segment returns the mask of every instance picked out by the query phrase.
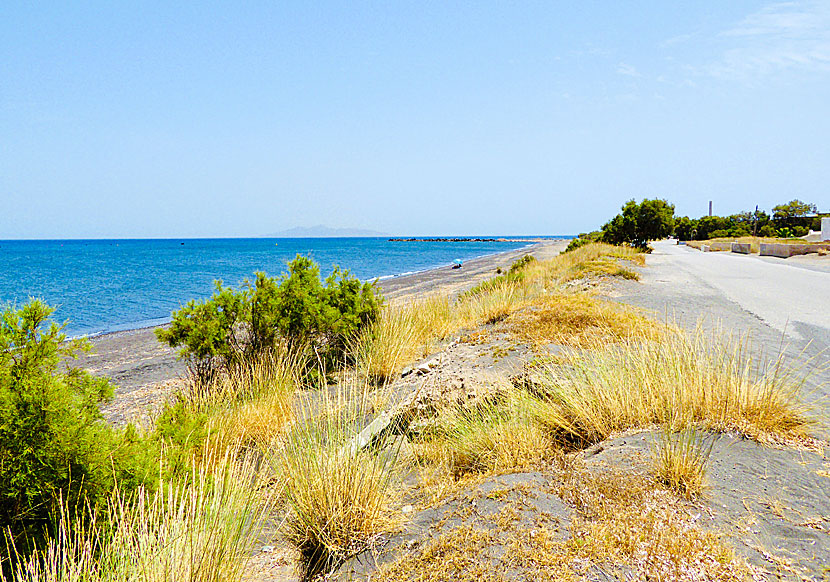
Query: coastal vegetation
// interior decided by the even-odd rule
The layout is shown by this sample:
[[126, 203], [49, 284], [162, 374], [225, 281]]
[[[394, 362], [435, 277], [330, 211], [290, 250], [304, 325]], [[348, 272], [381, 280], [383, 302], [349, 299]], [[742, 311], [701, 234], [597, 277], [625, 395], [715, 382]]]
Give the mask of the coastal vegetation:
[[692, 218], [685, 216], [674, 217], [674, 206], [665, 200], [655, 199], [644, 199], [640, 203], [630, 200], [623, 205], [621, 212], [605, 224], [601, 230], [580, 234], [568, 244], [567, 250], [573, 250], [587, 244], [602, 242], [618, 245], [627, 244], [648, 252], [648, 242], [665, 238], [671, 235], [682, 241], [704, 241], [718, 239], [753, 241], [756, 247], [759, 241], [774, 242], [778, 239], [798, 238], [808, 234], [810, 230], [820, 230], [821, 215], [817, 215], [817, 205], [796, 199], [773, 207], [771, 214], [757, 209], [726, 216], [715, 215]]
[[60, 325], [49, 320], [54, 309], [36, 299], [17, 309], [9, 307], [4, 310], [0, 322], [0, 523], [11, 542], [24, 552], [32, 543], [41, 543], [45, 534], [54, 535], [52, 519], [62, 508], [82, 508], [87, 504], [94, 506], [104, 501], [117, 482], [124, 491], [132, 490], [153, 476], [152, 460], [144, 454], [134, 429], [114, 430], [103, 423], [98, 404], [112, 398], [113, 387], [109, 382], [67, 364], [77, 352], [89, 346], [81, 340], [67, 341]]
[[326, 371], [333, 368], [345, 357], [347, 340], [377, 319], [381, 303], [371, 283], [362, 283], [347, 271], [336, 269], [321, 283], [319, 266], [307, 257], [298, 255], [288, 266], [288, 273], [280, 278], [271, 278], [260, 272], [239, 291], [222, 286], [222, 281], [216, 281], [216, 290], [211, 298], [201, 301], [192, 300], [173, 314], [170, 326], [157, 329], [158, 339], [181, 351], [197, 384], [208, 385], [220, 373], [230, 373], [244, 363], [261, 358], [273, 351], [279, 342], [286, 342], [293, 349], [303, 348], [312, 363], [306, 372], [324, 380]]
[[674, 233], [678, 239], [687, 241], [745, 237], [780, 238], [800, 237], [808, 234], [810, 230], [820, 230], [821, 215], [817, 215], [817, 206], [813, 204], [795, 199], [789, 202], [777, 205], [772, 208], [771, 214], [761, 210], [747, 211], [727, 216], [704, 216], [696, 219], [685, 216], [677, 218]]
[[[588, 290], [612, 280], [634, 280], [645, 259], [639, 248], [591, 242], [549, 260], [522, 257], [505, 271], [455, 296], [437, 294], [408, 301], [382, 301], [373, 287], [336, 270], [323, 282], [313, 261], [300, 256], [278, 280], [259, 274], [239, 292], [218, 284], [213, 297], [184, 305], [158, 339], [181, 350], [194, 372], [190, 383], [147, 428], [108, 429], [95, 407], [111, 386], [57, 366], [65, 345], [56, 325], [40, 332], [51, 311], [41, 304], [4, 314], [0, 380], [4, 404], [25, 398], [28, 388], [51, 386], [87, 436], [57, 441], [50, 448], [66, 456], [96, 437], [109, 477], [92, 480], [54, 480], [42, 484], [42, 499], [50, 509], [38, 522], [42, 532], [29, 547], [12, 536], [7, 578], [15, 582], [65, 580], [239, 580], [266, 519], [280, 523], [280, 542], [293, 549], [301, 575], [306, 579], [335, 569], [399, 530], [411, 512], [460, 498], [468, 488], [496, 475], [540, 471], [549, 485], [533, 494], [553, 496], [576, 512], [568, 538], [558, 538], [551, 524], [517, 525], [522, 508], [507, 501], [490, 529], [456, 528], [399, 557], [376, 573], [380, 580], [477, 579], [488, 570], [480, 555], [490, 545], [509, 548], [505, 559], [517, 570], [564, 580], [586, 572], [592, 564], [613, 563], [655, 579], [693, 571], [711, 579], [742, 579], [749, 571], [716, 534], [699, 529], [684, 503], [706, 495], [706, 472], [712, 440], [726, 431], [766, 444], [810, 446], [813, 424], [800, 396], [803, 376], [780, 361], [765, 364], [754, 359], [745, 340], [699, 329], [690, 333], [594, 295]], [[426, 379], [414, 394], [397, 383], [401, 376], [414, 377], [413, 365], [449, 344], [473, 345], [498, 332], [508, 343], [526, 345], [534, 356], [517, 377], [494, 373], [481, 380], [484, 389], [450, 405], [420, 400]], [[647, 473], [585, 468], [582, 452], [629, 431], [653, 431], [652, 460]], [[1, 442], [0, 465], [5, 472], [15, 451], [11, 438]], [[671, 205], [645, 204], [644, 216], [665, 216]], [[156, 471], [140, 472], [150, 458]], [[37, 365], [32, 354], [48, 354]]]

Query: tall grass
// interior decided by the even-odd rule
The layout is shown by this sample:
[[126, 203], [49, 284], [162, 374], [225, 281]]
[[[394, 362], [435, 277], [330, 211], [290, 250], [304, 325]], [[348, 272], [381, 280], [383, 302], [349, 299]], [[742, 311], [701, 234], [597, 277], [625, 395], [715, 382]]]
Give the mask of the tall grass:
[[[412, 303], [387, 305], [376, 324], [352, 343], [351, 350], [360, 371], [378, 385], [388, 382], [404, 367], [434, 351], [443, 340], [462, 329], [500, 322], [522, 308], [546, 301], [545, 297], [569, 280], [591, 273], [632, 277], [632, 273], [616, 264], [616, 259], [624, 259], [643, 265], [643, 255], [635, 249], [602, 244], [591, 244], [545, 261], [522, 260], [510, 276], [497, 277], [483, 283], [454, 300], [448, 296], [439, 294]], [[605, 309], [606, 319], [611, 317], [611, 309]]]
[[506, 281], [486, 291], [468, 295], [458, 301], [457, 309], [457, 315], [460, 325], [471, 326], [496, 323], [503, 320], [514, 311], [526, 305], [531, 295], [529, 290], [528, 283], [513, 281]]
[[546, 433], [533, 422], [533, 406], [532, 397], [520, 390], [504, 387], [495, 397], [474, 407], [459, 408], [448, 411], [436, 421], [430, 432], [419, 440], [417, 454], [422, 462], [438, 470], [438, 480], [448, 475], [456, 479], [468, 473], [490, 473], [535, 465], [545, 459], [553, 448], [553, 444]]
[[527, 266], [525, 279], [531, 283], [540, 281], [547, 285], [561, 283], [593, 273], [601, 275], [617, 275], [629, 278], [636, 278], [628, 270], [624, 271], [612, 267], [617, 259], [629, 261], [640, 266], [645, 265], [645, 255], [640, 251], [634, 248], [610, 245], [602, 243], [591, 243], [569, 252], [561, 254], [549, 260], [532, 263]]
[[398, 448], [385, 438], [373, 448], [366, 450], [350, 446], [350, 442], [373, 417], [373, 398], [368, 385], [351, 386], [351, 393], [340, 391], [323, 399], [305, 403], [281, 446], [274, 451], [272, 459], [276, 473], [284, 479], [284, 493], [290, 512], [286, 525], [286, 538], [302, 555], [302, 575], [308, 579], [334, 567], [349, 557], [368, 548], [379, 535], [389, 532], [398, 525], [400, 512], [396, 511], [399, 493], [393, 478], [398, 468]]
[[733, 430], [762, 442], [805, 438], [812, 424], [808, 409], [799, 398], [803, 380], [798, 378], [795, 370], [786, 367], [780, 358], [767, 366], [753, 358], [745, 341], [727, 337], [709, 336], [699, 327], [693, 334], [667, 329], [660, 341], [629, 340], [613, 345], [599, 343], [588, 350], [570, 350], [560, 354], [557, 363], [544, 367], [537, 390], [545, 395], [538, 412], [538, 418], [549, 430], [563, 439], [579, 443], [600, 441], [615, 431], [670, 422], [675, 426], [690, 426], [694, 424], [716, 431]]
[[57, 536], [17, 565], [10, 582], [92, 582], [115, 581], [166, 582], [177, 580], [196, 582], [238, 581], [258, 535], [264, 518], [270, 512], [271, 497], [265, 493], [252, 459], [234, 459], [227, 455], [210, 464], [210, 469], [196, 469], [187, 482], [177, 481], [165, 483], [155, 492], [140, 490], [134, 496], [124, 497], [116, 492], [105, 510], [90, 521], [71, 519], [66, 507], [57, 521]]
[[376, 322], [352, 343], [350, 350], [355, 359], [357, 368], [375, 384], [383, 384], [389, 381], [408, 364], [431, 353], [441, 341], [457, 329], [458, 324], [448, 296], [436, 295], [411, 303], [390, 305], [385, 308]]
[[244, 361], [227, 375], [219, 376], [206, 385], [191, 383], [179, 396], [179, 406], [185, 409], [180, 414], [202, 418], [207, 435], [204, 444], [194, 452], [220, 457], [228, 447], [250, 447], [260, 450], [267, 450], [275, 438], [279, 438], [292, 415], [292, 405], [295, 393], [301, 384], [304, 357], [301, 349], [290, 349], [284, 345], [272, 352], [256, 359]]
[[706, 486], [706, 474], [708, 461], [715, 443], [714, 438], [707, 439], [704, 433], [692, 427], [686, 427], [677, 431], [673, 430], [670, 423], [666, 423], [658, 434], [658, 440], [652, 447], [652, 462], [655, 476], [658, 480], [684, 497], [690, 499], [700, 495]]

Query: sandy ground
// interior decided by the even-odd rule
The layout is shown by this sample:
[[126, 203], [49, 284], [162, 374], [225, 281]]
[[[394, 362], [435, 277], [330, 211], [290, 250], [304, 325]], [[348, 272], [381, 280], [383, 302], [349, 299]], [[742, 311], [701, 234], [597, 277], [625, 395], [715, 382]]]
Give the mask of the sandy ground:
[[[830, 274], [819, 261], [768, 261], [757, 258], [698, 253], [660, 243], [640, 271], [641, 282], [618, 280], [600, 287], [602, 293], [615, 300], [639, 306], [691, 328], [704, 316], [704, 326], [751, 334], [755, 351], [773, 356], [781, 350], [792, 360], [827, 361], [829, 303], [824, 294]], [[703, 499], [689, 503], [688, 510], [702, 527], [716, 531], [767, 580], [826, 580], [830, 561], [830, 457], [825, 451], [770, 449], [730, 434], [717, 437], [710, 460], [709, 487]], [[341, 579], [370, 579], [378, 564], [414, 550], [453, 528], [465, 526], [487, 529], [506, 502], [516, 504], [521, 529], [554, 525], [564, 538], [577, 511], [552, 493], [549, 485], [553, 477], [542, 470], [512, 475], [494, 476], [431, 507], [410, 509], [404, 529], [386, 540], [377, 553], [363, 554], [343, 566], [338, 574]], [[498, 326], [489, 326], [479, 341], [454, 341], [424, 361], [426, 372], [409, 374], [396, 382], [400, 393], [423, 393], [442, 400], [464, 399], [489, 386], [494, 376], [512, 377], [533, 355], [529, 347], [510, 340]], [[172, 389], [168, 381], [184, 371], [174, 354], [156, 342], [152, 330], [138, 330], [95, 339], [97, 353], [84, 362], [87, 367], [120, 383], [115, 401], [107, 410], [109, 420], [120, 423], [133, 412], [158, 405]], [[514, 252], [469, 262], [460, 270], [445, 269], [384, 281], [382, 286], [389, 299], [406, 301], [415, 295], [437, 291], [456, 293], [494, 274], [496, 267], [506, 267], [521, 253]], [[653, 433], [642, 432], [609, 439], [583, 452], [587, 467], [615, 467], [647, 474]], [[257, 549], [245, 579], [260, 582], [297, 580], [292, 553], [276, 537], [265, 539]], [[822, 371], [813, 377], [811, 397], [820, 408], [826, 406], [826, 374]], [[485, 552], [494, 572], [499, 570], [505, 549], [497, 544]], [[544, 243], [531, 251], [540, 258], [557, 254], [564, 244]], [[504, 503], [493, 503], [492, 490], [507, 491]], [[595, 571], [597, 579], [613, 579], [614, 572]]]
[[[116, 386], [115, 399], [103, 408], [104, 415], [111, 424], [121, 425], [131, 421], [144, 422], [181, 386], [186, 373], [186, 366], [177, 357], [177, 352], [157, 341], [153, 327], [103, 335], [92, 339], [93, 352], [80, 357], [75, 364], [93, 373], [111, 379]], [[409, 275], [382, 280], [379, 285], [385, 297], [391, 301], [408, 301], [420, 295], [438, 292], [455, 295], [496, 274], [496, 268], [506, 269], [518, 258], [529, 252], [541, 260], [557, 255], [567, 244], [567, 240], [539, 242], [523, 249], [481, 257], [466, 262], [461, 269], [453, 269], [449, 266]]]

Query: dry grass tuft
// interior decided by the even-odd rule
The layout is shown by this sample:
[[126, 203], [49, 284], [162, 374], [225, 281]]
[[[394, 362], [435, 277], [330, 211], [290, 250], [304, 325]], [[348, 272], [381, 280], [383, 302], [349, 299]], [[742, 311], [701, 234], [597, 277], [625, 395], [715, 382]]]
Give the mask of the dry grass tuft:
[[194, 582], [239, 581], [265, 518], [270, 512], [272, 499], [263, 488], [253, 459], [234, 459], [227, 455], [208, 463], [210, 470], [195, 470], [186, 483], [174, 482], [165, 483], [154, 493], [142, 490], [127, 499], [116, 492], [105, 513], [89, 523], [69, 519], [68, 511], [62, 514], [57, 525], [57, 536], [18, 565], [11, 579], [15, 582], [101, 582], [115, 580], [140, 580], [144, 582], [167, 582], [171, 580], [188, 580]]
[[565, 345], [585, 347], [595, 346], [600, 342], [614, 342], [626, 339], [638, 338], [650, 340], [658, 340], [665, 327], [639, 314], [635, 309], [601, 300], [584, 293], [558, 293], [538, 298], [529, 308], [513, 314], [507, 321], [510, 331], [522, 341], [529, 341], [536, 344], [553, 342]]
[[525, 284], [518, 282], [504, 282], [485, 291], [465, 296], [457, 303], [457, 315], [460, 326], [471, 326], [496, 323], [506, 318], [509, 314], [525, 305], [528, 299], [529, 291]]
[[552, 444], [546, 433], [534, 423], [532, 418], [531, 397], [516, 390], [509, 390], [499, 398], [471, 409], [458, 409], [450, 411], [438, 419], [433, 429], [418, 442], [416, 452], [422, 462], [440, 475], [457, 479], [468, 473], [495, 473], [537, 465], [551, 454]]
[[795, 370], [787, 369], [779, 359], [767, 367], [753, 360], [745, 342], [716, 336], [710, 338], [700, 328], [692, 334], [667, 329], [659, 341], [627, 340], [612, 346], [600, 341], [589, 350], [568, 350], [559, 355], [556, 363], [543, 366], [537, 391], [547, 396], [539, 402], [538, 419], [558, 438], [582, 445], [604, 439], [612, 432], [670, 422], [677, 427], [697, 425], [716, 432], [734, 430], [763, 443], [802, 440], [813, 424], [808, 416], [809, 409], [799, 399], [803, 381], [795, 376]]
[[672, 430], [668, 422], [659, 433], [659, 439], [652, 449], [652, 458], [653, 470], [657, 480], [687, 499], [692, 499], [701, 495], [706, 485], [706, 473], [708, 461], [714, 445], [714, 438], [706, 439], [704, 434], [690, 427], [677, 431]]
[[365, 386], [348, 395], [340, 391], [322, 401], [308, 402], [302, 406], [302, 415], [295, 422], [282, 445], [274, 451], [272, 458], [276, 473], [284, 479], [284, 495], [290, 509], [285, 531], [287, 539], [302, 555], [302, 572], [305, 579], [327, 571], [349, 557], [370, 547], [376, 537], [397, 528], [400, 514], [396, 509], [398, 494], [393, 477], [398, 469], [398, 449], [393, 446], [358, 451], [347, 445], [370, 418], [371, 396]]
[[447, 296], [436, 295], [417, 302], [404, 305], [392, 304], [383, 309], [380, 317], [374, 325], [351, 344], [350, 349], [356, 360], [356, 367], [374, 383], [380, 385], [387, 383], [404, 367], [414, 361], [432, 352], [439, 342], [458, 329], [459, 323]]
[[300, 350], [290, 350], [284, 346], [272, 353], [259, 359], [245, 362], [228, 375], [218, 378], [207, 387], [190, 387], [190, 391], [183, 395], [183, 400], [191, 407], [209, 414], [211, 426], [208, 446], [217, 457], [230, 447], [252, 447], [261, 450], [267, 450], [273, 441], [281, 436], [292, 415], [292, 403], [300, 381], [302, 362]]

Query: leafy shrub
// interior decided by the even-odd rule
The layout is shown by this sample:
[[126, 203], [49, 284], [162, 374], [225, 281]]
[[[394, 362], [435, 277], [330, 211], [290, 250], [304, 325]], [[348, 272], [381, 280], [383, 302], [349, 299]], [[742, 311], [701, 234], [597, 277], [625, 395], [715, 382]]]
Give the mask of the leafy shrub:
[[759, 229], [758, 234], [761, 237], [774, 238], [778, 236], [778, 233], [775, 227], [771, 224], [765, 224]]
[[622, 206], [622, 211], [602, 227], [602, 242], [618, 245], [626, 243], [642, 249], [646, 249], [649, 241], [665, 238], [674, 231], [674, 206], [665, 200], [655, 199], [645, 199], [640, 203], [631, 200]]
[[150, 457], [131, 427], [122, 431], [112, 430], [103, 421], [97, 404], [112, 397], [113, 389], [106, 379], [96, 378], [84, 371], [63, 365], [62, 360], [87, 347], [82, 341], [67, 341], [61, 327], [48, 319], [55, 310], [38, 300], [32, 300], [20, 309], [8, 308], [3, 311], [0, 323], [0, 526], [25, 543], [36, 540], [50, 524], [50, 518], [59, 499], [73, 507], [82, 507], [88, 502], [94, 505], [108, 494], [117, 479], [126, 490], [144, 481], [147, 472], [141, 469], [143, 460]]
[[183, 346], [180, 352], [181, 357], [187, 360], [189, 369], [200, 383], [207, 384], [220, 369], [229, 370], [242, 357], [244, 336], [241, 329], [242, 323], [248, 318], [249, 302], [246, 295], [236, 292], [232, 289], [223, 287], [221, 281], [216, 281], [214, 294], [210, 299], [199, 301], [192, 300], [172, 315], [172, 321], [169, 327], [157, 329], [155, 333], [159, 340], [173, 347]]
[[277, 280], [257, 271], [253, 282], [247, 282], [244, 289], [235, 291], [217, 282], [216, 291], [210, 299], [201, 302], [191, 301], [174, 314], [170, 328], [157, 330], [158, 339], [174, 347], [182, 346], [181, 355], [186, 359], [196, 379], [206, 386], [219, 371], [229, 372], [243, 360], [260, 357], [272, 350], [281, 338], [294, 348], [305, 346], [314, 352], [315, 358], [324, 369], [343, 357], [348, 340], [377, 319], [382, 301], [373, 284], [363, 283], [346, 271], [336, 268], [322, 283], [318, 264], [309, 258], [299, 255], [288, 264], [289, 272]]

